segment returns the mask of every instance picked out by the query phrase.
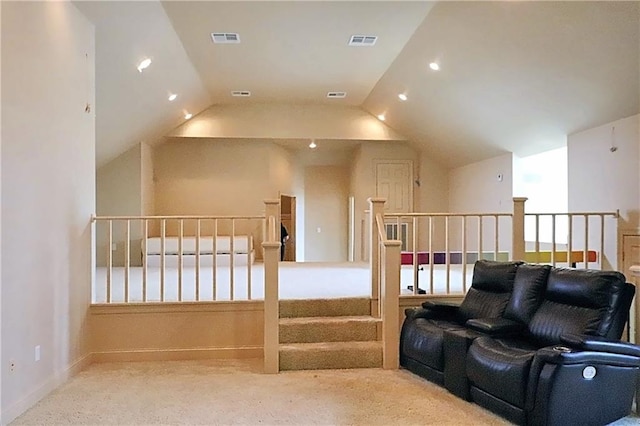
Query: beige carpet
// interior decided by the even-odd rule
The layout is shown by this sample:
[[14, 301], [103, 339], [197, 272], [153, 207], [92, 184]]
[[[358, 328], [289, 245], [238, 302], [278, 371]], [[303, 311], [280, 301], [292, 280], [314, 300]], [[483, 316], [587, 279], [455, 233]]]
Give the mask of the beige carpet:
[[285, 424], [296, 425], [319, 424], [382, 425], [433, 424], [499, 425], [507, 423], [478, 407], [463, 401], [405, 371], [389, 371], [377, 369], [298, 371], [269, 375], [261, 373], [261, 360], [240, 361], [234, 360], [211, 361], [157, 362], [94, 364], [18, 418], [13, 424], [19, 425], [82, 424], [235, 424], [256, 425]]
[[[323, 424], [348, 425], [503, 425], [508, 423], [475, 405], [462, 401], [444, 390], [403, 370], [391, 371], [376, 369], [297, 371], [268, 375], [261, 373], [261, 360], [219, 360], [215, 361], [188, 361], [94, 364], [44, 399], [12, 423], [16, 425], [99, 424], [138, 425], [144, 424], [271, 425], [281, 424], [300, 425]], [[636, 419], [626, 418], [619, 424], [636, 424]]]

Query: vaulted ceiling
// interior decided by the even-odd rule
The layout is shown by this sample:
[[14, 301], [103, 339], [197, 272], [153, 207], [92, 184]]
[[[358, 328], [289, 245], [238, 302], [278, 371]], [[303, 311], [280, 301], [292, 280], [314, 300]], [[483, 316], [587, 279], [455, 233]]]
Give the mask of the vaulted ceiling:
[[[385, 114], [385, 123], [419, 149], [452, 167], [486, 159], [505, 152], [527, 155], [564, 145], [568, 134], [640, 113], [640, 2], [567, 2], [273, 1], [145, 1], [141, 2], [79, 1], [74, 4], [96, 25], [96, 78], [97, 164], [101, 166], [140, 141], [157, 141], [185, 122], [184, 113], [197, 114], [212, 106], [267, 103], [288, 104], [324, 104], [357, 107], [374, 116]], [[379, 37], [372, 47], [352, 47], [347, 44], [351, 35], [373, 35]], [[240, 44], [213, 44], [210, 33], [239, 33]], [[135, 67], [147, 56], [153, 64], [141, 74]], [[327, 99], [328, 91], [347, 92], [346, 98]], [[251, 97], [231, 97], [231, 91], [251, 91]], [[440, 71], [432, 71], [428, 64], [438, 62]], [[179, 95], [172, 103], [167, 98], [171, 92]], [[397, 97], [401, 93], [408, 97], [404, 102]]]

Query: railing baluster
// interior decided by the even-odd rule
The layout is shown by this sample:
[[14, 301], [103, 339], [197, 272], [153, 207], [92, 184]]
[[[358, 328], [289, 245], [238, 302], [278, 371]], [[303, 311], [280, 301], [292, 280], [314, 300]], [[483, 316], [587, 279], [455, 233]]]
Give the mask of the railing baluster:
[[496, 261], [500, 260], [498, 259], [499, 249], [499, 230], [498, 215], [494, 215], [495, 231], [494, 252], [494, 260]]
[[466, 227], [467, 223], [467, 216], [462, 216], [462, 277], [463, 291], [466, 295], [467, 289], [467, 241]]
[[166, 261], [165, 257], [166, 241], [165, 242], [166, 236], [166, 219], [161, 219], [161, 248], [160, 261], [161, 259], [160, 266], [160, 301], [164, 303], [165, 297], [165, 261]]
[[539, 228], [540, 222], [539, 224], [540, 215], [536, 214], [535, 213], [534, 219], [535, 217], [535, 239], [534, 248], [536, 255], [536, 262], [539, 263], [540, 261], [540, 239], [539, 232], [540, 226]]
[[217, 245], [218, 223], [218, 219], [214, 219], [213, 223], [212, 240], [212, 248], [213, 246], [212, 253], [213, 257], [212, 262], [212, 297], [213, 301], [217, 301]]
[[430, 290], [430, 294], [434, 294], [434, 266], [435, 256], [433, 250], [433, 216], [429, 216], [429, 260]]
[[108, 236], [107, 259], [107, 276], [106, 299], [106, 303], [112, 303], [112, 279], [113, 249], [113, 221], [109, 219], [108, 224]]
[[249, 234], [247, 237], [247, 288], [248, 300], [252, 300], [252, 270], [251, 253], [253, 253], [253, 244], [252, 239]]
[[573, 216], [572, 214], [568, 214], [568, 235], [567, 256], [567, 260], [568, 266], [572, 266], [571, 259], [572, 251], [573, 229]]
[[589, 215], [585, 214], [584, 217], [585, 224], [584, 235], [584, 243], [583, 254], [585, 266], [585, 270], [589, 268], [588, 250], [589, 244]]
[[201, 220], [197, 218], [196, 225], [196, 242], [195, 240], [196, 247], [195, 270], [195, 300], [198, 301], [200, 300], [200, 266], [201, 260], [200, 256], [201, 240]]
[[413, 264], [413, 289], [414, 295], [419, 294], [419, 270], [418, 247], [418, 228], [417, 217], [413, 217], [412, 222], [412, 226]]
[[148, 276], [147, 253], [148, 247], [147, 243], [148, 237], [148, 219], [143, 219], [143, 239], [142, 246], [143, 244], [142, 271], [142, 301], [145, 302], [147, 301], [147, 282]]
[[445, 250], [446, 284], [446, 293], [450, 295], [450, 252], [449, 237], [450, 239], [449, 230], [449, 216], [445, 216]]
[[478, 246], [478, 260], [479, 260], [483, 259], [483, 219], [482, 215], [478, 215]]
[[178, 240], [178, 280], [177, 297], [178, 301], [182, 301], [183, 279], [183, 268], [184, 232], [184, 223], [182, 219], [180, 219], [178, 225], [179, 225]]
[[603, 263], [604, 252], [604, 248], [605, 240], [604, 242], [605, 230], [605, 217], [602, 213], [600, 216], [601, 225], [600, 232], [600, 253], [597, 259], [595, 261], [599, 263], [599, 267], [601, 270], [604, 268]]
[[124, 299], [127, 304], [129, 301], [129, 295], [130, 273], [130, 220], [126, 220], [125, 243], [125, 266], [124, 289]]
[[235, 249], [234, 241], [235, 237], [235, 219], [231, 219], [231, 227], [230, 246], [229, 244], [230, 250], [230, 300], [235, 300], [235, 285], [234, 281]]
[[556, 266], [556, 216], [557, 215], [553, 214], [551, 215], [552, 221], [552, 245], [551, 258], [551, 262], [554, 267]]

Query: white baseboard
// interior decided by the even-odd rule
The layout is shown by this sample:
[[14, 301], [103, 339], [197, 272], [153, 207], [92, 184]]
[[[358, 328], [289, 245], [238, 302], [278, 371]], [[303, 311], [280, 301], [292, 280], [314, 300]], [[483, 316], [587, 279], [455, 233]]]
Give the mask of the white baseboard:
[[8, 424], [34, 405], [44, 397], [68, 380], [77, 374], [93, 362], [93, 354], [88, 354], [74, 362], [61, 371], [55, 373], [22, 398], [9, 406], [5, 410], [0, 413], [0, 424], [4, 425]]
[[102, 362], [120, 362], [143, 361], [164, 361], [187, 360], [218, 359], [236, 359], [259, 358], [263, 357], [263, 346], [248, 346], [250, 347], [228, 348], [176, 349], [154, 349], [117, 351], [93, 352], [92, 361], [97, 363]]

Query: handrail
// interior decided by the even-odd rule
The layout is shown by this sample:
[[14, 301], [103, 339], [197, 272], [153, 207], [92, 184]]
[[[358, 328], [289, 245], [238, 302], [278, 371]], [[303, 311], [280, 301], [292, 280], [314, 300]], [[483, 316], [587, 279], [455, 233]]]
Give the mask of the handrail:
[[98, 216], [92, 215], [91, 222], [103, 220], [160, 220], [164, 219], [179, 220], [204, 220], [223, 219], [227, 220], [234, 219], [243, 220], [262, 219], [266, 216], [260, 215], [247, 215], [243, 216], [229, 215], [157, 215], [147, 216], [143, 215], [137, 216]]
[[377, 214], [376, 217], [376, 223], [379, 237], [382, 242], [387, 241], [386, 234], [384, 231], [384, 222], [383, 215], [381, 214]]
[[490, 213], [401, 213], [396, 212], [392, 213], [385, 213], [384, 216], [387, 217], [405, 217], [409, 218], [416, 217], [474, 217], [483, 216], [492, 217], [496, 216], [501, 217], [510, 217], [514, 215], [511, 213], [498, 212]]

